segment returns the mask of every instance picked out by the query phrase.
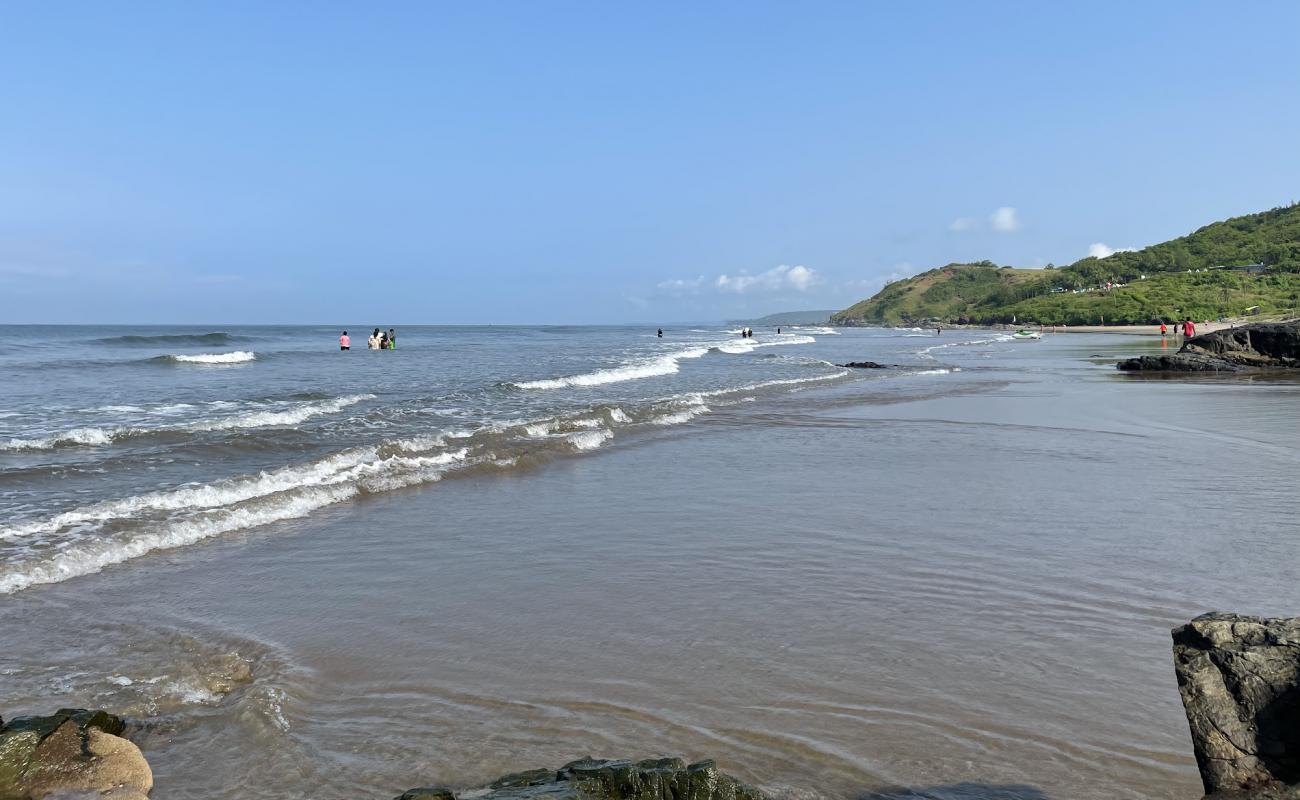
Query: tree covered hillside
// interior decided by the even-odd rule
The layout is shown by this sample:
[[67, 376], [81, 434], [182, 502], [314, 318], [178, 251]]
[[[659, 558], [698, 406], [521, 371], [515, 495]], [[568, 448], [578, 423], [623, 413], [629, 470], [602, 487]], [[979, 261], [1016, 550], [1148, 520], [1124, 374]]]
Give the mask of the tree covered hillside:
[[[948, 265], [887, 286], [874, 296], [834, 315], [832, 323], [848, 325], [894, 325], [933, 321], [968, 323], [1033, 322], [1047, 324], [1146, 323], [1189, 316], [1200, 319], [1242, 315], [1258, 307], [1259, 314], [1294, 314], [1300, 306], [1300, 203], [1214, 223], [1183, 237], [1132, 252], [1117, 252], [1105, 258], [1087, 257], [1067, 267], [1038, 270], [1013, 269], [988, 262]], [[1227, 269], [1262, 264], [1249, 271]]]

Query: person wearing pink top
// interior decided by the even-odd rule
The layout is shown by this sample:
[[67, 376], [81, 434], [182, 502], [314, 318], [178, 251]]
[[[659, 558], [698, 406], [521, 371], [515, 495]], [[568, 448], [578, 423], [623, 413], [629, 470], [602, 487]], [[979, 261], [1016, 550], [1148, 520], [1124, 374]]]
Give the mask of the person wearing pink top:
[[346, 351], [350, 350], [350, 338], [347, 331], [345, 329], [339, 338], [340, 348], [341, 351]]

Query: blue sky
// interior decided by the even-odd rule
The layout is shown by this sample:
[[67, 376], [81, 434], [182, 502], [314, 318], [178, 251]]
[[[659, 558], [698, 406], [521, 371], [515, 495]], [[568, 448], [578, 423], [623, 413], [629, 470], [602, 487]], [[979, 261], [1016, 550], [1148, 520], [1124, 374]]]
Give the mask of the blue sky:
[[1209, 221], [1300, 200], [1300, 74], [1294, 54], [1300, 3], [1272, 3], [501, 3], [48, 3], [0, 5], [0, 322], [252, 322], [533, 323], [709, 320], [795, 309], [844, 307], [878, 289], [883, 281], [952, 261], [984, 259], [1022, 266], [1072, 262], [1095, 246], [1138, 247], [1183, 234]]

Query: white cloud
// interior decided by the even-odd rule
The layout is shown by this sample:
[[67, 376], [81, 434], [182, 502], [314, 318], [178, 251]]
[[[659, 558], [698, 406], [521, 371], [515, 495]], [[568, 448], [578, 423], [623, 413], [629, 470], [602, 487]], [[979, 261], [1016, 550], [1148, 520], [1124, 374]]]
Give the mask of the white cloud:
[[1016, 209], [1012, 207], [1000, 207], [991, 214], [989, 219], [992, 227], [995, 231], [1006, 233], [1014, 232], [1020, 229], [1021, 223], [1018, 217], [1018, 213]]
[[757, 275], [742, 274], [731, 276], [724, 274], [717, 278], [714, 285], [719, 291], [741, 294], [753, 291], [778, 291], [788, 289], [803, 292], [818, 282], [819, 278], [815, 270], [801, 265], [792, 266], [780, 265]]
[[1101, 259], [1106, 258], [1115, 253], [1120, 252], [1133, 252], [1134, 248], [1112, 248], [1103, 243], [1097, 242], [1090, 245], [1088, 251], [1088, 256]]
[[1089, 246], [1088, 253], [1088, 257], [1105, 258], [1113, 254], [1116, 251], [1103, 243], [1093, 243]]
[[660, 290], [681, 291], [699, 288], [705, 281], [705, 276], [702, 275], [694, 279], [689, 280], [683, 279], [673, 279], [662, 281], [656, 285]]
[[949, 230], [955, 232], [962, 232], [972, 230], [978, 226], [978, 222], [975, 218], [962, 217], [954, 220], [949, 226]]

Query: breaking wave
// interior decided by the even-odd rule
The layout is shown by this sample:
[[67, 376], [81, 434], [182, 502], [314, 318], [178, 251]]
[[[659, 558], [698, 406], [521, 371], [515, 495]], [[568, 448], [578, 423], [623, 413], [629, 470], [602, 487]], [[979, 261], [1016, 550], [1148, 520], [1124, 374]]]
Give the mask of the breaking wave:
[[110, 428], [86, 427], [34, 438], [14, 438], [0, 444], [0, 451], [38, 451], [81, 446], [104, 446], [130, 438], [178, 432], [205, 432], [252, 428], [293, 426], [318, 416], [336, 413], [350, 406], [375, 397], [372, 393], [342, 397], [320, 402], [305, 403], [280, 411], [254, 411], [232, 416], [204, 419], [177, 425], [147, 428], [131, 427]]
[[256, 360], [256, 353], [249, 351], [236, 351], [227, 353], [187, 355], [183, 354], [166, 356], [162, 359], [182, 363], [207, 364], [227, 364], [247, 362]]
[[697, 347], [675, 353], [620, 366], [560, 378], [518, 382], [511, 384], [516, 388], [528, 390], [542, 390], [575, 387], [595, 386], [678, 373], [680, 368], [679, 364], [681, 360], [699, 358], [709, 353], [709, 347]]
[[840, 331], [824, 326], [793, 326], [792, 329], [802, 331], [809, 334], [822, 335], [840, 335]]
[[439, 481], [451, 472], [533, 465], [552, 458], [595, 450], [614, 438], [619, 426], [678, 424], [709, 410], [698, 397], [658, 401], [631, 414], [620, 407], [597, 408], [569, 416], [382, 442], [377, 445], [352, 448], [305, 464], [93, 504], [48, 517], [0, 527], [0, 541], [10, 542], [10, 552], [19, 554], [0, 568], [0, 594], [13, 593], [34, 586], [91, 574], [152, 552], [190, 545], [219, 535], [306, 516], [316, 510], [367, 495]]

